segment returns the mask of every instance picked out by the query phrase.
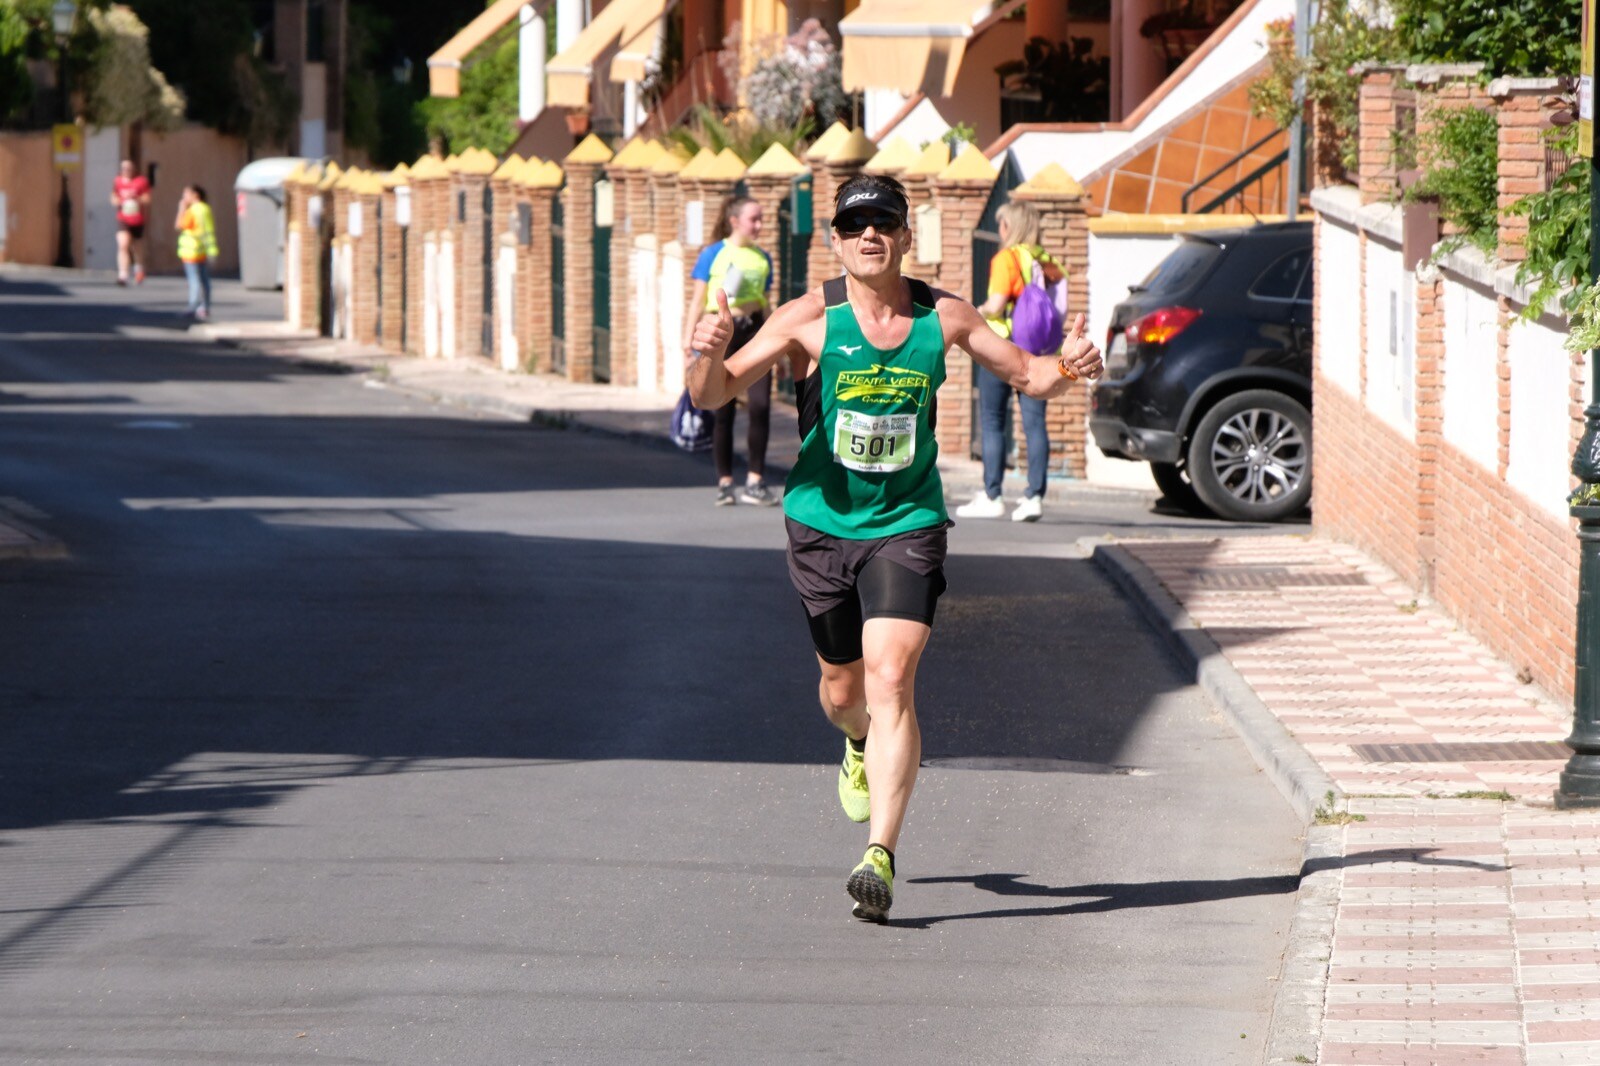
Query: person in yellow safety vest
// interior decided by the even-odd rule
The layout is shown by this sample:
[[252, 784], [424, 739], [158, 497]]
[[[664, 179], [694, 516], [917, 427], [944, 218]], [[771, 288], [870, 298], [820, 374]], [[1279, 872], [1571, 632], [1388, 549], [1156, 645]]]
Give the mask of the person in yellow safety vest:
[[188, 313], [200, 321], [208, 320], [210, 312], [211, 290], [208, 260], [219, 256], [215, 232], [214, 217], [203, 188], [197, 184], [184, 187], [175, 227], [178, 234], [178, 256], [183, 263], [189, 286]]

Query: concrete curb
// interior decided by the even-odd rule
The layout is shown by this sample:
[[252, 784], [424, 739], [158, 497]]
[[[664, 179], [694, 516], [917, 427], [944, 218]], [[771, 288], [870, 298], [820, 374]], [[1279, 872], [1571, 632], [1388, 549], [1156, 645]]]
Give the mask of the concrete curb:
[[1193, 670], [1197, 684], [1229, 719], [1260, 766], [1306, 825], [1300, 884], [1273, 1003], [1263, 1063], [1315, 1062], [1325, 1005], [1334, 922], [1340, 886], [1341, 827], [1316, 824], [1318, 809], [1343, 810], [1346, 800], [1329, 777], [1277, 719], [1233, 667], [1215, 643], [1145, 565], [1123, 547], [1095, 541], [1089, 558], [1125, 593], [1185, 667]]

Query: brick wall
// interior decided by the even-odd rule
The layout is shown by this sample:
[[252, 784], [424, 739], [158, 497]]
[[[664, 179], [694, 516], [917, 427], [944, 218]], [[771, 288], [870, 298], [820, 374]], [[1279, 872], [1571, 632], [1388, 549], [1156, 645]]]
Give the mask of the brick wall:
[[[1403, 324], [1413, 342], [1414, 432], [1409, 438], [1373, 412], [1371, 362], [1385, 356], [1387, 308], [1368, 306], [1366, 278], [1368, 260], [1380, 241], [1392, 248], [1394, 214], [1372, 205], [1390, 199], [1396, 176], [1391, 155], [1396, 106], [1408, 106], [1407, 93], [1414, 93], [1419, 126], [1425, 130], [1443, 107], [1495, 107], [1500, 149], [1498, 188], [1502, 209], [1547, 183], [1541, 131], [1550, 123], [1544, 106], [1554, 83], [1501, 79], [1485, 89], [1457, 70], [1439, 74], [1413, 68], [1409, 81], [1394, 69], [1369, 70], [1362, 90], [1359, 183], [1357, 193], [1318, 192], [1317, 205], [1357, 229], [1361, 278], [1359, 306], [1361, 365], [1359, 395], [1352, 395], [1324, 373], [1322, 302], [1315, 304], [1314, 517], [1316, 532], [1355, 544], [1375, 555], [1424, 595], [1430, 595], [1467, 630], [1552, 693], [1571, 698], [1573, 690], [1579, 548], [1570, 522], [1551, 510], [1548, 499], [1533, 500], [1510, 482], [1514, 428], [1521, 426], [1526, 449], [1527, 420], [1558, 416], [1518, 404], [1511, 354], [1512, 330], [1560, 330], [1561, 323], [1517, 324], [1522, 305], [1504, 267], [1522, 258], [1525, 222], [1502, 213], [1496, 257], [1486, 262], [1474, 252], [1455, 253], [1414, 270], [1414, 315]], [[1572, 356], [1566, 367], [1566, 445], [1574, 449], [1582, 430], [1586, 361]], [[1535, 365], [1529, 388], [1549, 389], [1553, 382]], [[1315, 225], [1320, 249], [1332, 224], [1323, 214]], [[1554, 454], [1556, 444], [1545, 437], [1539, 451], [1522, 456]], [[1323, 256], [1315, 259], [1316, 287], [1323, 288]], [[1451, 323], [1452, 308], [1466, 308], [1467, 321]]]

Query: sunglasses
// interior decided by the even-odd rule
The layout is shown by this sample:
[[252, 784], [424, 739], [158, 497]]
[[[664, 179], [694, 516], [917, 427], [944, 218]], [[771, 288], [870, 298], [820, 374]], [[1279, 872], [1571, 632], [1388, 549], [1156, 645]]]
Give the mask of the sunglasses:
[[879, 233], [891, 233], [901, 228], [905, 224], [898, 215], [888, 212], [861, 212], [852, 215], [836, 224], [835, 228], [840, 235], [846, 237], [857, 237], [870, 227]]

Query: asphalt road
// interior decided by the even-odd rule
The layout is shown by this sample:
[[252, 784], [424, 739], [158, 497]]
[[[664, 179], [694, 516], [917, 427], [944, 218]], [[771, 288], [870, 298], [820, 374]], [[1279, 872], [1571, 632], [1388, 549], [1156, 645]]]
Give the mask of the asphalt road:
[[[852, 922], [842, 881], [866, 842], [833, 795], [840, 741], [815, 706], [816, 673], [800, 608], [786, 580], [777, 511], [711, 508], [707, 460], [593, 435], [476, 418], [330, 374], [188, 341], [173, 314], [182, 296], [168, 280], [134, 291], [0, 274], [0, 496], [19, 500], [71, 549], [68, 559], [0, 562], [0, 1063], [501, 1063], [815, 1062], [1221, 1064], [1257, 1061], [1296, 886], [1300, 843], [1290, 812], [1229, 729], [1072, 542], [1089, 532], [1193, 528], [1131, 496], [1081, 494], [1036, 525], [961, 523], [919, 695], [927, 760], [901, 847], [894, 919], [887, 929]], [[220, 316], [248, 301], [224, 287]]]

